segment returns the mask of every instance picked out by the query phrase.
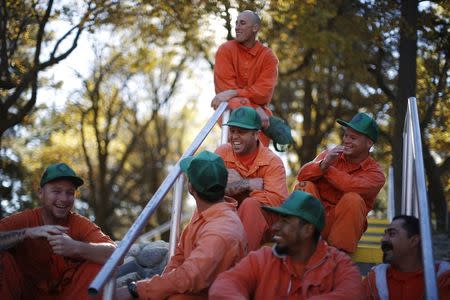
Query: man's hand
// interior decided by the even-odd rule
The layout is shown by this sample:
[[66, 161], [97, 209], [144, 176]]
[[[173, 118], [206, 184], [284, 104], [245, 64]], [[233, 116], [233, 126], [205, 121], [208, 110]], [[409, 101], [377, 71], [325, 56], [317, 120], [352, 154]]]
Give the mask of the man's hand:
[[64, 234], [52, 235], [47, 238], [53, 251], [55, 254], [64, 256], [69, 257], [73, 257], [78, 255], [77, 251], [79, 242], [74, 240], [69, 236], [67, 234], [63, 233]]
[[235, 90], [227, 90], [216, 94], [211, 103], [211, 108], [212, 106], [215, 110], [222, 102], [228, 102], [228, 100], [236, 96], [237, 95], [237, 91]]
[[234, 169], [228, 168], [228, 184], [234, 183], [235, 182], [240, 181], [244, 178]]
[[58, 225], [45, 225], [43, 226], [34, 227], [28, 228], [26, 230], [26, 236], [29, 238], [34, 238], [43, 237], [48, 238], [55, 235], [59, 235], [64, 234], [68, 232], [68, 228]]
[[270, 124], [269, 117], [266, 113], [263, 108], [259, 107], [258, 107], [255, 109], [256, 111], [260, 117], [262, 123], [262, 127], [263, 129], [267, 129], [268, 128]]
[[122, 287], [118, 288], [117, 288], [115, 292], [115, 300], [129, 300], [133, 299], [128, 290], [127, 286]]
[[320, 164], [320, 167], [322, 171], [323, 172], [327, 170], [329, 166], [330, 166], [337, 160], [339, 156], [343, 151], [344, 147], [342, 146], [336, 146], [328, 152], [326, 156], [322, 161]]

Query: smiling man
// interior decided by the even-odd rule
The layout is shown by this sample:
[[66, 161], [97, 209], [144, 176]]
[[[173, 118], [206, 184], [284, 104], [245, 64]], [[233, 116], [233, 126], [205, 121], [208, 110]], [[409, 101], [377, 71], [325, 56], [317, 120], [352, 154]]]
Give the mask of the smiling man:
[[373, 207], [375, 199], [385, 182], [385, 177], [379, 165], [370, 155], [369, 150], [378, 139], [378, 127], [375, 121], [365, 113], [357, 113], [349, 123], [339, 119], [336, 121], [344, 127], [343, 144], [321, 153], [313, 161], [306, 164], [300, 169], [297, 178], [299, 182], [296, 188], [310, 193], [320, 200], [325, 207], [326, 219], [326, 226], [321, 235], [330, 244], [348, 253], [352, 253], [356, 250], [357, 244], [367, 227], [367, 214]]
[[[261, 21], [258, 15], [252, 11], [247, 10], [239, 13], [236, 23], [236, 38], [221, 45], [216, 53], [214, 71], [214, 79], [216, 95], [213, 99], [211, 105], [215, 110], [221, 102], [228, 102], [230, 109], [235, 109], [241, 106], [252, 106], [258, 113], [262, 121], [262, 127], [266, 129], [269, 125], [269, 118], [272, 114], [268, 106], [272, 98], [278, 75], [278, 60], [273, 51], [256, 40], [257, 34], [261, 27]], [[260, 138], [265, 145], [268, 144], [268, 138], [264, 135], [260, 133]]]
[[261, 146], [258, 137], [258, 133], [261, 128], [261, 121], [259, 116], [253, 108], [242, 106], [231, 113], [229, 121], [226, 125], [230, 127], [229, 134], [229, 143], [220, 146], [215, 152], [223, 158], [228, 169], [228, 183], [225, 191], [226, 195], [234, 198], [239, 202], [238, 213], [246, 232], [250, 251], [258, 249], [261, 244], [271, 239], [270, 227], [276, 220], [276, 215], [270, 214], [261, 209], [261, 205], [279, 205], [288, 195], [285, 170], [283, 163], [279, 157], [266, 147]]
[[363, 299], [363, 289], [358, 269], [347, 255], [333, 247], [327, 246], [325, 242], [320, 239], [320, 233], [324, 226], [325, 219], [323, 207], [318, 199], [309, 194], [302, 191], [294, 191], [279, 207], [263, 206], [263, 209], [269, 213], [278, 215], [280, 220], [273, 225], [275, 246], [271, 248], [266, 246], [252, 252], [238, 263], [235, 267], [221, 274], [212, 285], [209, 294], [210, 299], [218, 300], [239, 299], [322, 299]]
[[[387, 228], [381, 242], [381, 246], [383, 253], [383, 260], [384, 264], [377, 265], [369, 272], [363, 283], [365, 288], [367, 299], [397, 299], [401, 300], [414, 299], [425, 299], [423, 269], [421, 247], [420, 226], [418, 218], [411, 216], [401, 215], [395, 217], [392, 222]], [[438, 282], [439, 295], [439, 299], [450, 299], [450, 263], [444, 261], [435, 263]]]
[[72, 211], [77, 188], [83, 184], [83, 180], [67, 165], [63, 163], [58, 163], [49, 166], [42, 176], [38, 193], [41, 207], [15, 214], [0, 220], [0, 294], [3, 299], [92, 299], [87, 292], [88, 286], [100, 269], [115, 249], [115, 243], [88, 219]]

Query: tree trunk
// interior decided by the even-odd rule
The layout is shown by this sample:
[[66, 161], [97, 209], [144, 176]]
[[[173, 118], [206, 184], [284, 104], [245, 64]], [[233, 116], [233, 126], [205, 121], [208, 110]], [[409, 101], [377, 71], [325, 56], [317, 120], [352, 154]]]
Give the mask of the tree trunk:
[[401, 0], [401, 7], [400, 37], [399, 52], [400, 55], [399, 60], [398, 95], [396, 101], [393, 102], [393, 109], [395, 126], [393, 126], [393, 156], [394, 178], [394, 187], [395, 209], [396, 214], [401, 213], [402, 176], [403, 150], [403, 141], [402, 137], [407, 106], [407, 99], [410, 97], [415, 97], [416, 89], [416, 70], [417, 36], [417, 26], [418, 4], [418, 0]]

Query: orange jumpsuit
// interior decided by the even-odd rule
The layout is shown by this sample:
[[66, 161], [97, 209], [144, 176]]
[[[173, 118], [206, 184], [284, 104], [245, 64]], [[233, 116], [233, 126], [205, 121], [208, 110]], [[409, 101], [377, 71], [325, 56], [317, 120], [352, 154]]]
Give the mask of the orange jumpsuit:
[[234, 153], [230, 144], [224, 144], [215, 151], [224, 161], [227, 168], [234, 169], [244, 178], [263, 178], [263, 190], [258, 190], [233, 196], [240, 203], [238, 213], [242, 221], [248, 239], [249, 251], [258, 249], [262, 243], [269, 241], [271, 238], [271, 228], [277, 219], [277, 215], [262, 210], [261, 205], [279, 206], [288, 195], [285, 170], [283, 163], [280, 158], [269, 149], [265, 147], [258, 146], [258, 152], [252, 164], [245, 167]]
[[348, 256], [334, 248], [326, 245], [323, 241], [319, 241], [316, 250], [307, 263], [300, 275], [296, 271], [296, 266], [289, 256], [278, 256], [275, 250], [267, 247], [252, 252], [233, 268], [221, 274], [212, 285], [209, 293], [210, 299], [219, 300], [264, 299], [285, 299], [289, 300], [308, 299], [340, 299], [345, 300], [362, 299], [364, 294], [359, 271]]
[[324, 230], [322, 232], [322, 237], [327, 240], [329, 244], [350, 253], [354, 252], [361, 237], [367, 228], [367, 213], [372, 209], [376, 197], [385, 182], [385, 177], [378, 163], [370, 156], [359, 164], [354, 164], [346, 161], [345, 157], [342, 153], [335, 163], [323, 173], [320, 167], [320, 162], [326, 157], [327, 151], [324, 151], [316, 157], [313, 161], [306, 164], [300, 169], [297, 178], [299, 182], [295, 188], [311, 193], [321, 201], [325, 208], [326, 214], [326, 221]]
[[[412, 272], [401, 272], [387, 264], [382, 264], [375, 267], [368, 273], [367, 277], [362, 281], [365, 289], [366, 299], [371, 299], [375, 300], [386, 299], [406, 300], [413, 299], [425, 299], [425, 292], [424, 285], [423, 270]], [[439, 299], [450, 299], [450, 263], [446, 262], [440, 262], [436, 264], [439, 296]], [[384, 277], [384, 281], [380, 279]]]
[[[270, 48], [266, 47], [257, 41], [255, 45], [251, 48], [247, 48], [236, 41], [232, 40], [221, 45], [216, 53], [214, 71], [214, 80], [216, 94], [226, 90], [237, 89], [237, 96], [229, 100], [229, 106], [232, 110], [241, 106], [262, 107], [268, 116], [273, 115], [268, 106], [272, 98], [277, 81], [278, 73], [278, 59]], [[260, 138], [264, 145], [267, 146], [269, 139], [264, 135], [260, 133]]]
[[[26, 239], [8, 250], [0, 252], [0, 294], [2, 299], [92, 299], [87, 292], [88, 287], [101, 268], [100, 264], [92, 263], [82, 259], [69, 258], [54, 254], [48, 242], [44, 237], [34, 239]], [[101, 231], [99, 227], [86, 218], [76, 213], [71, 212], [66, 220], [57, 224], [69, 228], [68, 234], [72, 239], [84, 242], [101, 243], [115, 243]], [[0, 220], [0, 231], [9, 231], [44, 225], [41, 216], [41, 207], [12, 215]]]
[[155, 299], [160, 300], [168, 298], [173, 299], [207, 299], [208, 289], [219, 273], [223, 272], [233, 266], [243, 257], [247, 254], [247, 243], [245, 233], [236, 211], [236, 200], [226, 197], [227, 202], [218, 203], [210, 207], [201, 213], [195, 212], [190, 222], [183, 231], [175, 253], [169, 262], [161, 276], [155, 276], [150, 279], [137, 282], [137, 288], [140, 299]]

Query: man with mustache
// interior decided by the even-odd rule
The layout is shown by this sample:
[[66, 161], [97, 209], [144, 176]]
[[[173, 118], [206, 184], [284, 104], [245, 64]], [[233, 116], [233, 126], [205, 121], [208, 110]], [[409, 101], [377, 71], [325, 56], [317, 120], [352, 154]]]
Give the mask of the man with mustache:
[[258, 249], [263, 242], [270, 241], [271, 235], [270, 228], [276, 220], [276, 215], [267, 213], [261, 209], [261, 205], [279, 205], [287, 196], [286, 175], [283, 163], [279, 157], [268, 148], [261, 145], [258, 138], [258, 133], [261, 128], [261, 121], [259, 116], [253, 108], [244, 106], [232, 111], [227, 125], [229, 129], [229, 143], [220, 146], [215, 152], [223, 158], [228, 169], [228, 181], [225, 195], [235, 198], [239, 204], [238, 213], [246, 232], [250, 251]]
[[349, 123], [340, 119], [336, 121], [344, 127], [343, 141], [342, 145], [337, 146], [330, 150], [326, 150], [319, 154], [313, 161], [306, 164], [300, 169], [297, 178], [299, 182], [295, 188], [310, 193], [320, 200], [325, 207], [326, 217], [326, 225], [321, 235], [329, 244], [351, 254], [356, 250], [357, 244], [367, 227], [367, 214], [373, 207], [375, 199], [385, 182], [385, 177], [379, 165], [370, 155], [369, 151], [378, 138], [378, 127], [375, 121], [365, 113], [357, 113]]
[[360, 273], [352, 261], [345, 253], [327, 245], [320, 237], [320, 233], [324, 226], [325, 219], [323, 207], [318, 199], [309, 194], [302, 191], [294, 191], [279, 207], [263, 206], [264, 210], [279, 216], [279, 221], [273, 225], [275, 246], [271, 248], [266, 246], [252, 252], [244, 258], [233, 268], [219, 275], [211, 287], [209, 294], [210, 299], [218, 300], [241, 299], [336, 299], [348, 300], [363, 298], [363, 290]]
[[[221, 45], [216, 53], [214, 69], [214, 79], [216, 95], [210, 104], [215, 110], [221, 102], [228, 102], [230, 110], [243, 106], [249, 106], [254, 108], [259, 115], [262, 121], [262, 126], [265, 130], [269, 125], [269, 117], [273, 115], [268, 106], [271, 100], [277, 80], [278, 72], [278, 59], [269, 47], [265, 46], [255, 39], [261, 27], [261, 21], [258, 15], [254, 11], [247, 10], [240, 13], [237, 18], [235, 32], [236, 30], [236, 38]], [[268, 145], [269, 139], [262, 132], [259, 134], [261, 140], [264, 145]]]
[[90, 220], [72, 211], [77, 188], [83, 184], [83, 180], [66, 163], [57, 163], [49, 166], [42, 175], [38, 195], [41, 203], [41, 207], [18, 213], [0, 220], [0, 294], [3, 299], [92, 299], [87, 292], [88, 287], [102, 266], [110, 256], [116, 247], [114, 242], [106, 235]]
[[[367, 299], [397, 299], [401, 300], [414, 299], [425, 299], [424, 281], [421, 249], [420, 226], [419, 221], [416, 217], [403, 215], [400, 215], [395, 217], [390, 225], [386, 228], [385, 233], [381, 241], [381, 246], [383, 253], [383, 260], [384, 264], [377, 265], [367, 275], [363, 282]], [[443, 261], [436, 263], [436, 269], [440, 299], [450, 299], [450, 263]]]

